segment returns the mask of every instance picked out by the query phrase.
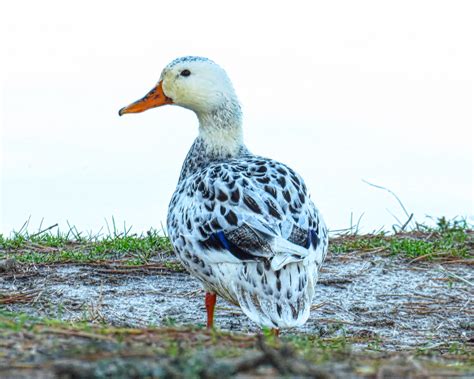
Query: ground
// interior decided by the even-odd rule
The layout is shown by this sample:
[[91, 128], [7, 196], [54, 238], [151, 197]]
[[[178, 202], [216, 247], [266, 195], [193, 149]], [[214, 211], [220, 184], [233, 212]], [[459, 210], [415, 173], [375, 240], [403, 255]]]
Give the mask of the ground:
[[84, 237], [72, 228], [66, 235], [49, 230], [30, 235], [20, 232], [8, 238], [0, 237], [0, 377], [25, 378], [33, 376], [46, 378], [159, 377], [181, 378], [270, 377], [372, 378], [435, 377], [474, 377], [474, 344], [473, 295], [474, 233], [465, 222], [448, 222], [441, 218], [436, 227], [430, 228], [419, 225], [412, 231], [393, 234], [339, 235], [331, 239], [329, 253], [318, 283], [310, 320], [303, 327], [285, 331], [277, 338], [253, 325], [239, 309], [220, 300], [216, 309], [216, 330], [205, 330], [204, 294], [198, 282], [186, 273], [173, 255], [167, 238], [153, 231], [141, 236], [114, 232], [108, 236]]

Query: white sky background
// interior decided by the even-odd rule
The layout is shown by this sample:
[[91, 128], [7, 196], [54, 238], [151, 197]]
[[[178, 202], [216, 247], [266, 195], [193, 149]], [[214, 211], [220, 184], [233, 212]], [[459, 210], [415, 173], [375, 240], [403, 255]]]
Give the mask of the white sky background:
[[43, 227], [59, 222], [62, 229], [67, 229], [66, 220], [81, 230], [97, 232], [113, 215], [120, 226], [124, 222], [138, 232], [165, 224], [167, 205], [175, 187], [183, 159], [197, 133], [197, 120], [190, 111], [170, 106], [120, 118], [117, 110], [144, 95], [156, 82], [164, 65], [180, 55], [201, 55], [213, 59], [228, 71], [243, 105], [246, 144], [253, 152], [283, 161], [303, 175], [315, 201], [332, 230], [349, 226], [351, 211], [356, 219], [364, 212], [361, 224], [365, 232], [395, 223], [387, 208], [404, 222], [406, 218], [392, 195], [364, 184], [361, 178], [388, 187], [397, 194], [420, 222], [427, 216], [473, 216], [473, 161], [474, 3], [470, 1], [293, 1], [289, 2], [155, 1], [91, 1], [71, 2], [42, 0], [2, 3], [0, 16], [2, 81], [1, 232], [9, 234], [31, 216], [31, 229], [37, 228], [44, 216]]

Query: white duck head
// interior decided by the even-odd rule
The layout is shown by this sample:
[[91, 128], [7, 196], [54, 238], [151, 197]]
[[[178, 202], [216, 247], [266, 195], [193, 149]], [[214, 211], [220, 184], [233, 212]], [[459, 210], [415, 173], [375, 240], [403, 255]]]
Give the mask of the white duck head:
[[242, 133], [241, 129], [242, 117], [240, 105], [231, 82], [225, 71], [218, 65], [207, 58], [190, 56], [186, 56], [174, 60], [164, 68], [157, 85], [141, 99], [119, 110], [119, 116], [128, 113], [138, 113], [153, 108], [168, 104], [180, 106], [194, 111], [199, 119], [200, 129], [199, 135], [209, 146], [213, 150], [225, 150], [222, 152], [232, 153], [242, 145]]

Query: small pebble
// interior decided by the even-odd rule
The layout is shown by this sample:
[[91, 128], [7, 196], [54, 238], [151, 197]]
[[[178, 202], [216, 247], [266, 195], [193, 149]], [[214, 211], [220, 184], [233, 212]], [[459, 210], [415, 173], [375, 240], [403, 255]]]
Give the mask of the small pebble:
[[0, 260], [0, 272], [3, 272], [14, 271], [16, 267], [16, 262], [15, 260], [11, 258], [6, 258], [8, 259], [4, 259]]

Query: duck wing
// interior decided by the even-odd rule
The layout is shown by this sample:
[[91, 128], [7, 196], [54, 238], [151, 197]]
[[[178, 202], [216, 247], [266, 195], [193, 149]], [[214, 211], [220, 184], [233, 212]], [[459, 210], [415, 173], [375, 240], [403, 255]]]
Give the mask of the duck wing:
[[185, 238], [194, 240], [209, 261], [217, 263], [237, 263], [247, 261], [270, 261], [273, 270], [277, 271], [289, 263], [303, 261], [315, 261], [320, 265], [324, 259], [327, 248], [327, 232], [324, 222], [310, 199], [302, 178], [287, 166], [273, 160], [254, 156], [250, 156], [213, 164], [191, 176], [181, 183], [182, 188], [176, 191], [182, 195], [172, 199], [170, 206], [175, 211], [170, 213], [176, 216], [168, 222], [187, 226], [180, 234]]

